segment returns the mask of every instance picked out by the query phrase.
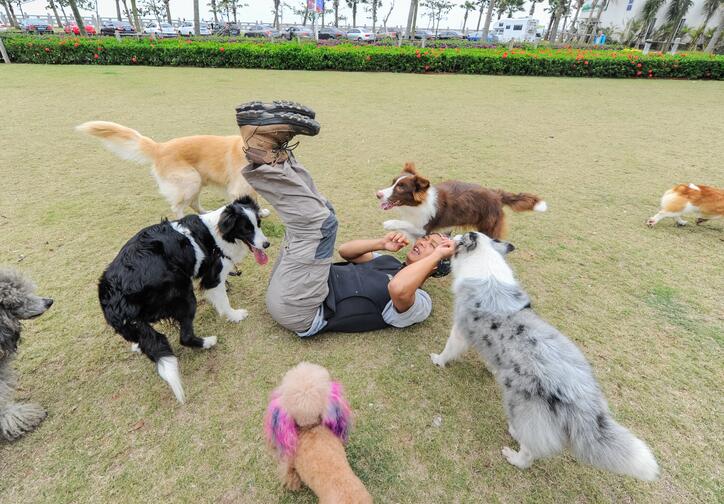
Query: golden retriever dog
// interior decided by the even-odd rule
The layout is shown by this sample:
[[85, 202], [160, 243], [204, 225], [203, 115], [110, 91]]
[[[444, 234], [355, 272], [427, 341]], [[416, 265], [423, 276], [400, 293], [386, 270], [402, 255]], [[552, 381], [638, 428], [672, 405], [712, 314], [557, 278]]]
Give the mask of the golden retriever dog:
[[303, 482], [316, 494], [321, 504], [372, 504], [372, 498], [359, 478], [354, 474], [347, 460], [344, 445], [347, 441], [351, 420], [350, 408], [344, 397], [341, 384], [331, 380], [328, 370], [318, 365], [302, 362], [287, 372], [278, 388], [273, 391], [264, 421], [265, 433], [270, 446], [275, 450], [283, 483], [289, 490], [298, 490]]
[[[247, 195], [256, 198], [255, 192], [242, 176], [241, 171], [248, 163], [244, 151], [244, 141], [240, 135], [226, 136], [200, 135], [176, 138], [162, 143], [158, 143], [134, 130], [116, 123], [104, 121], [90, 121], [75, 127], [78, 131], [99, 138], [107, 148], [122, 158], [144, 164], [151, 164], [153, 174], [157, 181], [160, 193], [167, 199], [177, 219], [183, 218], [186, 208], [190, 207], [198, 213], [205, 213], [199, 202], [199, 196], [202, 188], [207, 185], [213, 185], [224, 188], [230, 202]], [[261, 217], [269, 216], [269, 210], [263, 208], [260, 213]]]
[[651, 228], [664, 218], [671, 217], [675, 219], [677, 226], [685, 226], [688, 222], [682, 219], [682, 215], [689, 214], [697, 215], [696, 224], [698, 225], [711, 219], [716, 219], [724, 217], [724, 189], [703, 185], [691, 184], [680, 184], [665, 192], [661, 200], [661, 210], [655, 215], [648, 219], [647, 224]]

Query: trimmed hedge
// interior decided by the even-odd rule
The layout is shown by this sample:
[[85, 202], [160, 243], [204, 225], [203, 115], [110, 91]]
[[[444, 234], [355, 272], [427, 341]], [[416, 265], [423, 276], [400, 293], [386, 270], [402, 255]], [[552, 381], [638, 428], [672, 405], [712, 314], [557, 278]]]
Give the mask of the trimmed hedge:
[[179, 66], [311, 70], [374, 71], [417, 73], [445, 73], [627, 78], [724, 79], [724, 57], [698, 53], [680, 53], [674, 56], [654, 52], [644, 57], [639, 51], [620, 51], [566, 48], [452, 48], [440, 49], [432, 48], [364, 46], [345, 44], [330, 47], [309, 43], [228, 42], [175, 39], [159, 41], [144, 39], [126, 39], [119, 42], [114, 38], [96, 38], [5, 36], [4, 41], [12, 61], [23, 63]]

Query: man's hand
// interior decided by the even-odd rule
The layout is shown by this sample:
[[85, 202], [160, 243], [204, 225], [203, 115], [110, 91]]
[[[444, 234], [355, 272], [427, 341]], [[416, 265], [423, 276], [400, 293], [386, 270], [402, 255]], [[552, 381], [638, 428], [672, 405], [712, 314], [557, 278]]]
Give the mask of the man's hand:
[[452, 257], [455, 251], [455, 243], [453, 239], [447, 238], [443, 238], [442, 240], [435, 249], [434, 253], [438, 256], [439, 260], [446, 259]]
[[400, 250], [409, 244], [409, 242], [403, 233], [395, 232], [391, 232], [384, 236], [382, 240], [382, 245], [383, 249], [392, 252], [396, 252]]

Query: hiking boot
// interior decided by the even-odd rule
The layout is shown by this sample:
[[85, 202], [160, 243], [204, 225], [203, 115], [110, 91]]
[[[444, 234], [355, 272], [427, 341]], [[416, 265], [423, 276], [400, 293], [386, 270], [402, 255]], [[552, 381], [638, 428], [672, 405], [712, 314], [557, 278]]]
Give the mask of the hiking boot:
[[248, 160], [256, 164], [273, 164], [282, 163], [290, 158], [291, 152], [299, 144], [289, 145], [289, 141], [296, 135], [300, 134], [310, 136], [317, 135], [321, 126], [314, 119], [297, 114], [286, 112], [272, 114], [267, 112], [255, 110], [250, 110], [237, 113], [237, 122], [240, 128], [241, 135], [246, 145], [244, 151]]
[[272, 113], [289, 112], [299, 114], [314, 119], [315, 117], [315, 112], [311, 109], [301, 104], [286, 100], [276, 100], [271, 102], [253, 101], [242, 104], [236, 107], [236, 113], [253, 110], [254, 111], [262, 111]]

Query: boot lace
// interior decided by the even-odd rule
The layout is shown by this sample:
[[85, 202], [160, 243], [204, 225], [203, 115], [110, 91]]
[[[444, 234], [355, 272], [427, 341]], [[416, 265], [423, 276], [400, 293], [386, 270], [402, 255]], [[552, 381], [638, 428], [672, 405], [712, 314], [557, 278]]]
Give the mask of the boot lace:
[[274, 154], [278, 155], [282, 153], [286, 153], [288, 157], [293, 157], [293, 152], [298, 146], [300, 142], [296, 142], [292, 144], [289, 144], [289, 141], [286, 141], [273, 148], [272, 151]]

